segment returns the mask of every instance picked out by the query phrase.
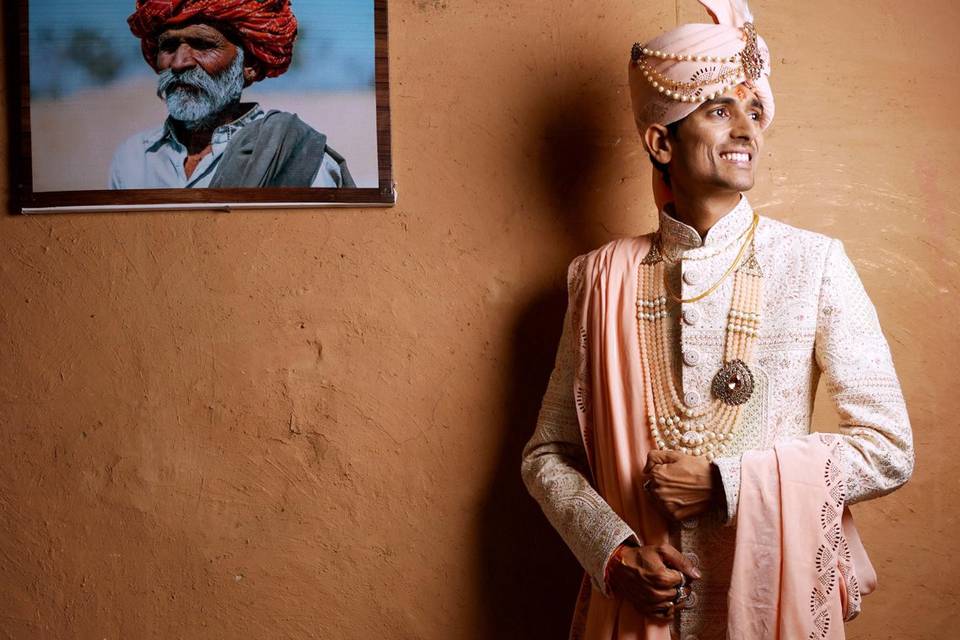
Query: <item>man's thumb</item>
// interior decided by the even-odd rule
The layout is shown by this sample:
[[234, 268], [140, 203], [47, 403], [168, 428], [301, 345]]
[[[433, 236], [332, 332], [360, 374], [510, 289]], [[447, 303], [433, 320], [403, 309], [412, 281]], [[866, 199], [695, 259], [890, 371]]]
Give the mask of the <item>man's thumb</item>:
[[699, 579], [702, 575], [698, 568], [685, 556], [675, 548], [671, 547], [662, 548], [660, 553], [666, 564], [692, 578]]

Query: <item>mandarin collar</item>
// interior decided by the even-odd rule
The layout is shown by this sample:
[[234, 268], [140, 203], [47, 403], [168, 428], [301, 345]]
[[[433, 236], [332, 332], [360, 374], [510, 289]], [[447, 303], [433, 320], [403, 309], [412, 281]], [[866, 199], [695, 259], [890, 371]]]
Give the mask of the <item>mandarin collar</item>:
[[742, 195], [737, 205], [717, 221], [709, 230], [705, 239], [692, 227], [678, 220], [669, 213], [670, 205], [663, 206], [659, 214], [661, 246], [672, 254], [694, 249], [705, 248], [722, 249], [740, 237], [753, 222], [753, 210], [746, 196]]

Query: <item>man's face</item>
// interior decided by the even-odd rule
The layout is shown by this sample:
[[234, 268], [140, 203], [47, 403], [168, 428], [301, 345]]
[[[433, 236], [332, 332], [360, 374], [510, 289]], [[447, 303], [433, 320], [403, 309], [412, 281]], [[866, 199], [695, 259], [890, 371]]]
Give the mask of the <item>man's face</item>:
[[171, 116], [187, 125], [198, 127], [217, 116], [227, 107], [239, 100], [244, 84], [243, 51], [235, 46], [216, 28], [201, 23], [178, 28], [167, 29], [159, 38], [158, 66], [161, 72], [158, 82], [158, 96], [165, 100]]
[[168, 29], [161, 34], [158, 40], [158, 48], [157, 65], [161, 71], [170, 69], [175, 73], [181, 73], [199, 66], [210, 76], [215, 76], [224, 72], [232, 63], [237, 53], [237, 47], [224, 36], [222, 32], [211, 26], [203, 24], [194, 24], [183, 27]]
[[761, 127], [762, 105], [753, 90], [744, 85], [740, 85], [718, 98], [704, 103], [681, 123], [673, 140], [669, 168], [671, 185], [694, 192], [713, 191], [747, 191], [754, 186], [756, 167], [763, 141]]

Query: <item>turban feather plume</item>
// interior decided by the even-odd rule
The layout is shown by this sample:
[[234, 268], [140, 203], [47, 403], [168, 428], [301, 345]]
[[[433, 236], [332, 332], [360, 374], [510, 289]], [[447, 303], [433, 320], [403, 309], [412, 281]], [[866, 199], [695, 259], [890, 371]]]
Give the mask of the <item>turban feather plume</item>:
[[291, 62], [294, 42], [297, 32], [297, 22], [291, 8], [290, 0], [137, 0], [135, 12], [128, 18], [128, 24], [133, 34], [141, 40], [141, 49], [146, 62], [157, 71], [158, 39], [164, 30], [182, 25], [206, 22], [228, 26], [244, 49], [259, 62], [257, 80], [279, 76], [287, 70]]

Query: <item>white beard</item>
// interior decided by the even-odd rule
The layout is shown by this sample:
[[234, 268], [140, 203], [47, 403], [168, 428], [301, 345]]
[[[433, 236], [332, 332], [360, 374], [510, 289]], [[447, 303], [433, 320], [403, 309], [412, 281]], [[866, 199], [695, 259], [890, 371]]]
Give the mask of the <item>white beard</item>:
[[229, 106], [239, 101], [244, 86], [243, 69], [243, 51], [238, 49], [237, 54], [228, 68], [216, 76], [212, 76], [199, 66], [178, 74], [167, 68], [159, 75], [157, 96], [165, 100], [169, 114], [175, 120], [179, 121], [189, 130], [201, 129], [215, 123], [219, 114]]

